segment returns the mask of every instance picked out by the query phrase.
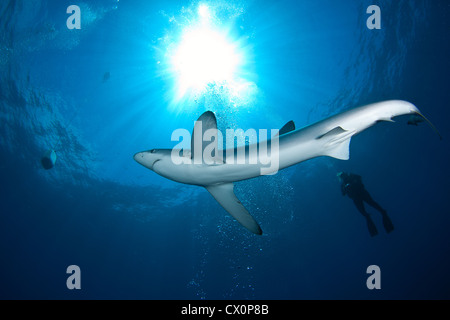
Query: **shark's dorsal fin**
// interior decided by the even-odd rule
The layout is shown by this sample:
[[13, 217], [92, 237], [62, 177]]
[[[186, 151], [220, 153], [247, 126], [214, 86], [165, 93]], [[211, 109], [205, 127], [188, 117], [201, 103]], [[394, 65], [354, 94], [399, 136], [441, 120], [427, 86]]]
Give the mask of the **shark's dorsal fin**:
[[233, 183], [218, 184], [220, 185], [207, 186], [205, 187], [211, 194], [227, 212], [231, 214], [239, 223], [252, 232], [256, 234], [261, 235], [262, 231], [259, 225], [242, 204], [235, 195], [233, 191], [234, 187]]
[[290, 132], [295, 130], [295, 125], [294, 121], [290, 120], [292, 121], [287, 122], [279, 131], [277, 135], [282, 135]]
[[218, 139], [217, 122], [214, 113], [210, 111], [206, 111], [201, 115], [195, 123], [191, 138], [191, 157], [194, 161], [194, 163], [203, 163], [204, 160], [212, 162], [212, 159], [203, 159], [203, 153], [205, 148], [208, 147], [211, 152], [206, 156], [214, 158], [219, 156], [217, 151], [218, 149]]

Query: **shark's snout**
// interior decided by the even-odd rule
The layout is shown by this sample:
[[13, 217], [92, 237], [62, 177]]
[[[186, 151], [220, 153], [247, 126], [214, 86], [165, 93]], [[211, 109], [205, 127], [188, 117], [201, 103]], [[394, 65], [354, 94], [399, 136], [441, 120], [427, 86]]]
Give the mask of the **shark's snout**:
[[144, 152], [139, 152], [137, 153], [133, 156], [133, 158], [134, 160], [139, 163], [142, 164], [142, 162], [144, 158]]
[[155, 153], [155, 149], [154, 149], [150, 151], [145, 151], [136, 153], [133, 157], [135, 161], [144, 166], [152, 170], [155, 163], [161, 160], [160, 156]]

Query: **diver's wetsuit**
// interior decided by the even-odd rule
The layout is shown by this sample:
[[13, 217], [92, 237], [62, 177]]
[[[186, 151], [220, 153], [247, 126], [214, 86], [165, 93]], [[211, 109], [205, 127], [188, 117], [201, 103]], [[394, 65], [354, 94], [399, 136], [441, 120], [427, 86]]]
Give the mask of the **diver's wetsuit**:
[[383, 224], [387, 232], [391, 232], [394, 228], [392, 223], [385, 210], [376, 202], [373, 199], [369, 193], [365, 188], [362, 182], [361, 176], [356, 174], [346, 173], [341, 173], [340, 178], [342, 183], [341, 185], [341, 189], [343, 196], [347, 195], [353, 200], [355, 205], [361, 214], [366, 218], [369, 231], [372, 237], [378, 234], [376, 227], [370, 216], [366, 211], [364, 206], [364, 202], [365, 202], [377, 210], [382, 214], [383, 220]]

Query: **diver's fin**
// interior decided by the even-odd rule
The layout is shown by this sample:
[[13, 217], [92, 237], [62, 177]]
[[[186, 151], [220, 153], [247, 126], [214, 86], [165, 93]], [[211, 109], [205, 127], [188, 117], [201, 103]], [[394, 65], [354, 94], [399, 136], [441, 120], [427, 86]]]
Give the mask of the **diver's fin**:
[[[218, 148], [218, 137], [217, 122], [214, 113], [210, 111], [206, 111], [201, 115], [195, 123], [191, 139], [191, 157], [196, 164], [200, 164], [204, 161], [208, 163], [213, 163], [219, 155]], [[207, 152], [203, 152], [207, 146], [208, 148]], [[207, 159], [203, 159], [204, 156], [209, 158]], [[204, 141], [205, 138], [208, 141]]]
[[207, 186], [205, 187], [224, 209], [229, 213], [242, 225], [252, 232], [256, 234], [261, 235], [262, 231], [260, 227], [253, 217], [249, 213], [239, 200], [238, 200], [233, 191], [234, 186], [233, 183], [218, 184], [220, 185]]
[[369, 232], [372, 237], [378, 235], [378, 232], [376, 227], [373, 221], [370, 216], [366, 216], [366, 219]]
[[387, 233], [393, 232], [394, 228], [393, 224], [391, 220], [387, 214], [388, 213], [383, 213], [382, 216], [382, 222], [385, 229]]
[[290, 120], [292, 121], [287, 122], [279, 131], [277, 135], [282, 135], [295, 130], [295, 125], [294, 121]]
[[325, 147], [324, 155], [328, 156], [342, 160], [348, 160], [350, 155], [349, 152], [349, 147], [351, 139], [355, 131], [346, 130], [339, 126], [338, 126], [317, 137], [318, 140], [322, 139], [326, 140], [324, 147]]

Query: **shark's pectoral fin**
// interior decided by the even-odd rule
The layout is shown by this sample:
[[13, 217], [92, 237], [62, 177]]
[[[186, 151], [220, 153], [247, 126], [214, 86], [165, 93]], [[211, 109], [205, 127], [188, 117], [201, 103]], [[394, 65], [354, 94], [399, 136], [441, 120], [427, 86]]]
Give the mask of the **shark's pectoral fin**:
[[355, 130], [346, 130], [339, 126], [317, 137], [318, 140], [323, 139], [325, 140], [324, 149], [325, 147], [324, 154], [326, 156], [328, 156], [342, 160], [348, 160], [350, 155], [349, 152], [349, 148], [351, 137], [355, 134]]
[[227, 212], [231, 214], [236, 220], [249, 230], [254, 233], [260, 235], [263, 233], [260, 227], [253, 217], [249, 213], [235, 195], [233, 190], [234, 186], [233, 183], [218, 184], [220, 185], [207, 186], [205, 187], [211, 194]]

